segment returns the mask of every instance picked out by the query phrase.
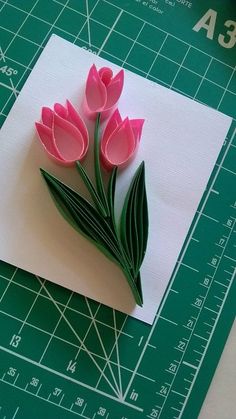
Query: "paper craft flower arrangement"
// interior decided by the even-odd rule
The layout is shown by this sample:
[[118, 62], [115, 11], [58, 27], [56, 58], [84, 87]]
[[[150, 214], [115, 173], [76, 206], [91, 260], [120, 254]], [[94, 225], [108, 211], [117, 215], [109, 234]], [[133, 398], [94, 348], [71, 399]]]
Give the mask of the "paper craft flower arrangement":
[[[81, 163], [85, 157], [89, 146], [89, 136], [87, 128], [79, 114], [72, 104], [67, 100], [65, 106], [56, 103], [53, 110], [47, 107], [42, 108], [41, 122], [35, 124], [39, 139], [48, 155], [57, 163], [64, 166], [76, 165], [78, 172], [90, 194], [92, 203], [48, 172], [40, 169], [56, 206], [66, 221], [101, 250], [104, 254], [121, 268], [127, 280], [137, 304], [143, 304], [140, 270], [145, 254], [148, 235], [148, 212], [145, 181], [145, 169], [143, 161], [135, 173], [124, 201], [122, 212], [119, 222], [115, 218], [115, 193], [118, 171], [125, 167], [134, 157], [139, 145], [144, 119], [122, 119], [116, 106], [123, 89], [124, 77], [123, 69], [114, 76], [110, 68], [104, 67], [99, 70], [93, 65], [88, 74], [83, 105], [85, 115], [90, 119], [95, 119], [94, 140], [94, 166], [95, 182], [93, 183]], [[101, 121], [109, 118], [100, 139], [100, 129]], [[109, 179], [107, 187], [104, 178], [104, 171], [109, 171]]]

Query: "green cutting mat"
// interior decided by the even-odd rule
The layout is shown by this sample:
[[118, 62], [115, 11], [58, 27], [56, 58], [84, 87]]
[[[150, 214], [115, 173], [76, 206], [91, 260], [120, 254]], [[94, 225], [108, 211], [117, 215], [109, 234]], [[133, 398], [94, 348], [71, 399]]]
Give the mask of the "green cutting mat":
[[[0, 263], [0, 419], [53, 418], [122, 419], [151, 418], [170, 419], [175, 418], [196, 419], [235, 316], [236, 231], [236, 142], [235, 119], [195, 218], [159, 311], [152, 327], [69, 291], [44, 281], [5, 263]], [[84, 48], [172, 89], [222, 111], [236, 119], [235, 23], [236, 14], [234, 1], [141, 0], [0, 0], [0, 98], [1, 120], [3, 122], [50, 35], [55, 33]], [[203, 23], [208, 28], [197, 31], [192, 29], [209, 9], [213, 10]]]

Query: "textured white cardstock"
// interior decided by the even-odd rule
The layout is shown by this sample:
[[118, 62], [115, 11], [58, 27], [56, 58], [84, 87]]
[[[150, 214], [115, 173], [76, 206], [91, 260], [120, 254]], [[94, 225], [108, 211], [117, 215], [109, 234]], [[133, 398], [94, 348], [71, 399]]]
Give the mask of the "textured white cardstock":
[[150, 223], [150, 229], [147, 253], [141, 270], [144, 300], [143, 308], [135, 306], [133, 298], [125, 279], [120, 270], [89, 242], [78, 234], [61, 216], [53, 203], [38, 168], [42, 167], [77, 189], [82, 188], [77, 171], [58, 166], [49, 160], [35, 135], [34, 122], [40, 119], [41, 106], [51, 106], [56, 102], [64, 103], [67, 98], [77, 107], [81, 105], [87, 73], [93, 62], [99, 68], [107, 65], [118, 71], [116, 66], [56, 36], [52, 36], [42, 53], [14, 105], [0, 133], [0, 195], [0, 259], [12, 264], [130, 315], [151, 324], [165, 291], [200, 200], [232, 120], [224, 115], [130, 72], [125, 71], [125, 85], [119, 104], [121, 115], [133, 118], [146, 118], [139, 151], [134, 162], [119, 175], [116, 199], [117, 203], [121, 202], [136, 168], [143, 159], [146, 164], [146, 176]]

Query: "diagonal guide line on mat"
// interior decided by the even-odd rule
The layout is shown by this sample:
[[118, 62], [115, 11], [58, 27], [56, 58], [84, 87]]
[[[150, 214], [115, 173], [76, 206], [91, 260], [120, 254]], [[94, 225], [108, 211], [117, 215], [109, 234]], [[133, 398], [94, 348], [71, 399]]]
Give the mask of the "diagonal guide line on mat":
[[4, 291], [1, 296], [0, 300], [0, 304], [1, 303], [5, 295], [10, 287], [11, 284], [18, 270], [18, 268], [16, 267], [12, 274], [6, 287]]
[[114, 343], [116, 350], [117, 365], [118, 371], [118, 375], [120, 390], [120, 394], [122, 398], [123, 396], [122, 382], [121, 377], [121, 367], [119, 353], [119, 346], [118, 341], [119, 337], [117, 333], [117, 328], [116, 315], [116, 311], [113, 309], [112, 308], [113, 313], [114, 329], [115, 339], [115, 343]]
[[123, 13], [123, 12], [122, 8], [121, 10], [112, 26], [109, 31], [107, 35], [97, 53], [97, 55], [100, 55], [104, 48], [104, 47], [106, 44], [114, 29], [118, 22], [120, 18]]
[[80, 344], [91, 359], [99, 371], [103, 376], [103, 377], [108, 384], [119, 399], [119, 395], [117, 391], [110, 382], [98, 364], [95, 359], [92, 355], [88, 350], [86, 346], [80, 337], [74, 329], [71, 324], [68, 320], [59, 306], [54, 300], [49, 292], [45, 286], [42, 282], [40, 278], [38, 276], [38, 279], [44, 290], [47, 294], [54, 305], [60, 313], [62, 318], [63, 318], [80, 343]]
[[91, 46], [91, 35], [90, 26], [89, 15], [90, 17], [89, 13], [89, 9], [88, 0], [86, 0], [86, 13], [87, 17], [86, 19], [88, 34], [88, 41], [90, 48]]
[[15, 95], [15, 98], [16, 100], [18, 93], [19, 95], [19, 91], [14, 87], [11, 78], [10, 81], [12, 85], [13, 86], [10, 86], [4, 83], [0, 82], [0, 86], [4, 87], [9, 90], [11, 90], [14, 95]]
[[[114, 327], [111, 327], [117, 335], [117, 340], [121, 334], [124, 334], [123, 329], [125, 325], [128, 318], [128, 315], [126, 315], [122, 324], [118, 332], [117, 328], [115, 331]], [[115, 349], [117, 341], [115, 340], [112, 347], [108, 358], [110, 359]], [[97, 388], [100, 382], [102, 377], [100, 375], [100, 377], [97, 382], [96, 387]], [[118, 369], [118, 367], [117, 362], [113, 361], [109, 361], [113, 364], [117, 366]], [[121, 367], [125, 370], [127, 370], [127, 368], [123, 366]], [[120, 400], [122, 400], [123, 395], [122, 394]], [[133, 371], [129, 369], [128, 369], [131, 373]], [[103, 370], [105, 370], [106, 366], [106, 364], [104, 368]], [[130, 337], [132, 336], [128, 335], [126, 335]]]
[[[77, 11], [77, 10], [66, 4], [65, 7], [65, 9], [67, 9], [79, 15], [81, 15], [85, 17], [86, 19], [76, 36], [74, 37], [73, 44], [75, 44], [78, 38], [79, 38], [88, 44], [90, 48], [92, 47], [91, 34], [90, 24], [90, 20], [95, 20], [90, 18], [93, 12], [98, 4], [100, 0], [97, 0], [89, 13], [89, 8], [86, 8], [86, 15]], [[79, 37], [81, 36], [80, 35], [86, 25], [87, 25], [88, 29], [88, 42]], [[52, 0], [54, 1], [54, 3], [64, 6], [61, 2], [57, 0]], [[61, 28], [57, 27], [58, 28], [62, 30], [64, 32], [73, 36], [74, 35], [67, 31], [66, 31]]]
[[18, 405], [12, 417], [12, 419], [15, 419], [20, 407]]
[[6, 61], [5, 54], [2, 49], [0, 45], [0, 60], [3, 60], [4, 64]]
[[2, 11], [6, 5], [8, 0], [2, 0], [2, 4], [3, 3], [0, 9], [0, 12], [2, 12]]
[[234, 75], [235, 77], [236, 71], [236, 65], [232, 72], [227, 84], [224, 89], [224, 91], [219, 103], [218, 104], [217, 109], [220, 109], [220, 107], [225, 96], [227, 91], [230, 86], [231, 80], [232, 82]]
[[[46, 353], [50, 345], [52, 340], [55, 335], [56, 330], [60, 323], [62, 318], [62, 316], [60, 315], [58, 320], [51, 335], [50, 334], [50, 339], [49, 339], [39, 360], [39, 364], [41, 364]], [[63, 314], [64, 314], [74, 294], [75, 293], [71, 292], [70, 296], [63, 308], [62, 310]], [[41, 291], [40, 289], [39, 293]]]
[[[35, 306], [35, 305], [38, 300], [40, 293], [43, 288], [42, 284], [37, 293], [38, 294], [36, 294], [34, 299], [29, 310], [28, 311], [26, 316], [22, 322], [22, 323], [19, 329], [17, 334], [20, 335], [24, 327], [27, 322], [32, 311]], [[43, 283], [45, 283], [45, 280], [43, 280]]]
[[[86, 341], [87, 337], [89, 334], [92, 327], [92, 323], [91, 321], [84, 336], [82, 340], [83, 344]], [[74, 358], [76, 361], [78, 358], [81, 350], [81, 346], [80, 346]], [[94, 314], [94, 316], [95, 318], [100, 308], [101, 304], [99, 304]], [[78, 311], [73, 309], [72, 310], [70, 306], [69, 309], [76, 312], [77, 313], [82, 314]], [[88, 316], [86, 317], [89, 318], [90, 321], [92, 319]], [[92, 354], [94, 353], [92, 352], [91, 352]], [[95, 353], [94, 354], [95, 356]]]
[[92, 325], [93, 325], [95, 330], [100, 344], [107, 364], [112, 377], [119, 396], [120, 396], [120, 388], [119, 388], [115, 378], [114, 373], [110, 364], [109, 358], [105, 348], [100, 334], [97, 326], [96, 321], [94, 317], [90, 306], [87, 297], [85, 297], [85, 300], [90, 314], [91, 320]]

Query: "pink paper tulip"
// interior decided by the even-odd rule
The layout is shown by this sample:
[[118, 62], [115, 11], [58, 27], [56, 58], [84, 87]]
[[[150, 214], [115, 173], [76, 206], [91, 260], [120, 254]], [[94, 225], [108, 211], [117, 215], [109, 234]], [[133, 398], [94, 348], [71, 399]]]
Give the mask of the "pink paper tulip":
[[41, 116], [42, 122], [36, 122], [35, 125], [40, 140], [44, 148], [50, 157], [59, 164], [66, 166], [71, 166], [78, 160], [82, 160], [86, 155], [88, 148], [89, 140], [87, 128], [78, 113], [70, 102], [67, 100], [65, 107], [57, 102], [54, 106], [54, 111], [47, 107], [43, 107]]
[[117, 108], [109, 120], [105, 128], [102, 138], [100, 147], [101, 155], [101, 160], [104, 166], [107, 170], [111, 170], [115, 166], [121, 167], [125, 167], [135, 155], [138, 148], [141, 136], [144, 119], [134, 119], [130, 120], [127, 116], [123, 121]]
[[103, 67], [98, 71], [94, 64], [90, 69], [87, 79], [85, 92], [84, 103], [84, 110], [87, 117], [91, 119], [95, 119], [98, 113], [101, 113], [102, 119], [106, 118], [110, 115], [117, 103], [119, 99], [123, 88], [124, 80], [124, 70], [119, 71], [113, 78], [113, 73], [111, 69], [107, 67]]

